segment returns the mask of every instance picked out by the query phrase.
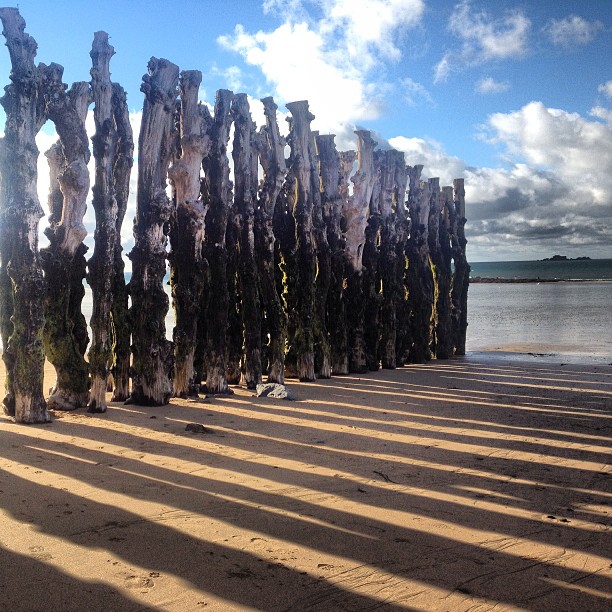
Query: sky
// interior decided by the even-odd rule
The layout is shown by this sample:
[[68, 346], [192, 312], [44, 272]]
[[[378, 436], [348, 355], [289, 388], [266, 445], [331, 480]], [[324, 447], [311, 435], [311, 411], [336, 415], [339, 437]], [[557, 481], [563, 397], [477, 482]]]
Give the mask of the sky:
[[[20, 0], [19, 9], [39, 47], [36, 62], [63, 64], [65, 83], [89, 79], [91, 44], [95, 30], [107, 31], [116, 53], [111, 62], [112, 78], [126, 89], [134, 128], [138, 130], [143, 98], [139, 88], [150, 56], [167, 58], [184, 70], [202, 70], [201, 101], [213, 103], [217, 88], [249, 93], [254, 120], [262, 122], [260, 98], [272, 94], [279, 106], [279, 122], [285, 131], [286, 102], [307, 99], [315, 118], [311, 128], [335, 135], [339, 150], [355, 148], [354, 128], [371, 129], [381, 149], [391, 147], [404, 152], [409, 165], [423, 164], [423, 178], [438, 176], [444, 185], [456, 178], [465, 178], [468, 254], [470, 261], [541, 259], [556, 254], [612, 259], [612, 0], [189, 0], [107, 0], [103, 2]], [[130, 248], [136, 177], [123, 233], [126, 250]], [[48, 185], [46, 159], [39, 159], [39, 193], [44, 207]], [[0, 88], [8, 83], [10, 70], [8, 49], [0, 52]], [[56, 140], [52, 125], [46, 125], [38, 140], [42, 153]], [[93, 212], [89, 206], [87, 224], [93, 235]], [[5, 117], [0, 111], [0, 129]]]

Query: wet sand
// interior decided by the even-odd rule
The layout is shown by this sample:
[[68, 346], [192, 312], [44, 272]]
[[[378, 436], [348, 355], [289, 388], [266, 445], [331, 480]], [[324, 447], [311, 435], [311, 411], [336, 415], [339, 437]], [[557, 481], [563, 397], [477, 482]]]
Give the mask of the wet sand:
[[[249, 390], [236, 388], [234, 396], [172, 401], [168, 407], [148, 408], [111, 404], [106, 414], [56, 413], [52, 424], [26, 427], [0, 417], [0, 609], [13, 611], [234, 610], [609, 610], [612, 606], [612, 469], [610, 457], [612, 433], [612, 367], [562, 362], [535, 356], [479, 353], [468, 357], [305, 384], [287, 382], [297, 401], [254, 398]], [[203, 424], [202, 434], [185, 431], [189, 423]]]

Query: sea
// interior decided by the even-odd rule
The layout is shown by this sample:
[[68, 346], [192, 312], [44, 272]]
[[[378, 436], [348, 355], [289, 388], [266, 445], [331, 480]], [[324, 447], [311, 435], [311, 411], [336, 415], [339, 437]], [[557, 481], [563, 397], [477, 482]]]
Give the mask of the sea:
[[[533, 282], [505, 283], [470, 283], [468, 295], [468, 327], [466, 341], [466, 352], [501, 351], [551, 357], [560, 359], [609, 363], [612, 359], [612, 259], [587, 259], [589, 260], [538, 261], [471, 262], [471, 277], [510, 279], [528, 279]], [[545, 282], [555, 278], [559, 282]]]
[[[612, 363], [612, 259], [593, 259], [589, 260], [470, 262], [472, 278], [528, 279], [533, 282], [506, 283], [470, 283], [468, 297], [468, 325], [466, 341], [466, 353], [476, 355], [483, 352], [502, 352], [514, 355], [544, 356], [555, 360]], [[87, 286], [82, 310], [89, 321], [92, 308], [92, 294]], [[171, 306], [166, 319], [167, 338], [171, 339], [174, 322], [173, 312]], [[169, 297], [170, 291], [166, 278], [165, 288]], [[545, 282], [556, 278], [559, 282]]]

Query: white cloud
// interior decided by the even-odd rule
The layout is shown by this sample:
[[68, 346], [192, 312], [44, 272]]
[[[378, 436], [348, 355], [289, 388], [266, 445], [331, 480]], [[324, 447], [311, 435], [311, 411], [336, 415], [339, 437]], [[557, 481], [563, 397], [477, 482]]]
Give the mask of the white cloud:
[[374, 75], [374, 69], [382, 66], [384, 61], [396, 61], [401, 55], [397, 42], [408, 29], [419, 23], [424, 10], [423, 0], [334, 0], [317, 3], [321, 11], [319, 19], [313, 19], [306, 10], [306, 3], [293, 0], [270, 0], [263, 5], [266, 10], [282, 17], [285, 21], [275, 30], [250, 33], [241, 25], [237, 25], [233, 34], [219, 37], [218, 41], [224, 48], [240, 53], [248, 64], [255, 66], [261, 70], [279, 103], [307, 99], [316, 118], [315, 128], [324, 131], [337, 131], [345, 125], [376, 118], [380, 115], [383, 96], [392, 87], [378, 74]]
[[592, 116], [603, 120], [608, 122], [608, 123], [612, 124], [612, 110], [601, 106], [596, 106], [588, 113]]
[[469, 0], [462, 0], [455, 8], [449, 20], [448, 29], [459, 39], [461, 46], [457, 49], [446, 52], [434, 69], [434, 82], [440, 82], [446, 80], [452, 71], [494, 60], [522, 57], [528, 52], [528, 37], [532, 23], [521, 10], [508, 11], [501, 17], [497, 18], [485, 11], [476, 11]]
[[522, 244], [527, 249], [536, 244], [544, 248], [553, 248], [560, 240], [569, 248], [587, 248], [593, 256], [609, 255], [609, 237], [612, 227], [612, 126], [588, 120], [575, 113], [545, 107], [541, 102], [533, 102], [512, 113], [491, 115], [488, 120], [489, 142], [503, 146], [510, 163], [510, 168], [483, 168], [466, 170], [466, 197], [473, 245], [482, 253], [489, 249]]
[[403, 93], [404, 101], [410, 106], [417, 106], [420, 102], [424, 102], [430, 106], [435, 106], [435, 103], [429, 91], [421, 84], [408, 77], [400, 80], [400, 86]]
[[494, 93], [501, 93], [507, 91], [510, 87], [510, 83], [506, 81], [497, 81], [491, 77], [487, 77], [480, 80], [476, 85], [475, 90], [479, 93], [485, 94]]
[[571, 15], [561, 19], [551, 19], [543, 29], [553, 43], [553, 44], [570, 48], [588, 44], [595, 38], [597, 34], [604, 26], [602, 22], [598, 21], [594, 21], [590, 22], [579, 16]]
[[598, 92], [604, 94], [607, 98], [612, 98], [612, 80], [611, 80], [599, 85], [598, 88]]
[[467, 230], [469, 255], [474, 259], [516, 259], [518, 252], [550, 254], [561, 241], [568, 254], [609, 257], [609, 237], [612, 232], [612, 126], [588, 120], [577, 114], [545, 107], [541, 102], [533, 102], [512, 113], [490, 115], [487, 125], [489, 143], [501, 146], [508, 164], [503, 167], [469, 167], [459, 158], [448, 154], [438, 142], [416, 138], [395, 137], [388, 140], [391, 146], [404, 152], [409, 165], [424, 164], [424, 178], [439, 176], [442, 184], [450, 184], [453, 178], [465, 178], [468, 225]]

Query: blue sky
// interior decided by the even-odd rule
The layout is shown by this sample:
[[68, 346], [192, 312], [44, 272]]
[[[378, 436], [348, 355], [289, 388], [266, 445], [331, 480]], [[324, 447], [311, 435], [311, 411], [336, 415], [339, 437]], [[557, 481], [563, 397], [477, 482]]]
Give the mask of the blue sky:
[[[125, 87], [136, 128], [142, 104], [140, 82], [150, 56], [165, 57], [183, 68], [203, 71], [201, 99], [212, 103], [216, 89], [223, 87], [251, 94], [254, 119], [260, 118], [257, 98], [273, 94], [282, 112], [288, 101], [307, 98], [316, 117], [312, 128], [337, 134], [338, 148], [353, 148], [355, 126], [374, 130], [381, 147], [391, 146], [405, 152], [409, 164], [425, 164], [424, 176], [440, 176], [443, 185], [460, 176], [466, 179], [468, 254], [472, 261], [542, 258], [558, 252], [570, 256], [612, 257], [612, 2], [608, 0], [471, 1], [429, 0], [198, 0], [99, 2], [22, 0], [18, 3], [29, 33], [39, 42], [38, 61], [64, 65], [66, 82], [89, 79], [90, 51], [94, 30], [107, 30], [117, 53], [111, 63], [112, 78]], [[0, 85], [6, 85], [10, 69], [8, 51], [0, 54]], [[132, 209], [125, 221], [124, 236], [129, 249]], [[53, 139], [48, 126], [39, 145], [42, 151]], [[46, 188], [41, 164], [41, 199]]]

